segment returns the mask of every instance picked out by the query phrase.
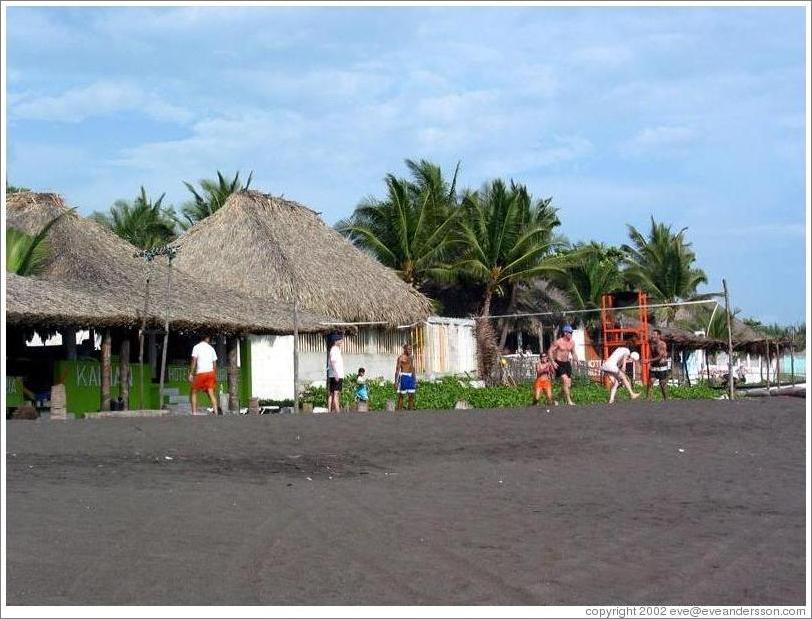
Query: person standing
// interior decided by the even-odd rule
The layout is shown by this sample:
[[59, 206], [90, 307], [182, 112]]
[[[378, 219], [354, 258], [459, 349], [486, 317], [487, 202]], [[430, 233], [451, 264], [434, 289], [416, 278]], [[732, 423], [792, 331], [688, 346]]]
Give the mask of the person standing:
[[640, 394], [633, 391], [629, 380], [625, 372], [625, 367], [629, 359], [636, 361], [640, 358], [638, 352], [632, 352], [626, 347], [618, 347], [601, 366], [601, 371], [610, 377], [612, 384], [610, 391], [609, 405], [614, 403], [617, 390], [621, 382], [628, 391], [631, 399], [636, 399], [640, 397]]
[[331, 344], [328, 354], [328, 412], [340, 412], [340, 399], [343, 386], [344, 370], [344, 363], [341, 348], [342, 336], [339, 334], [335, 334], [330, 338]]
[[412, 348], [410, 344], [403, 345], [403, 353], [397, 358], [395, 374], [395, 384], [398, 394], [397, 409], [402, 409], [404, 395], [408, 395], [408, 407], [414, 411], [415, 407], [416, 377], [412, 352]]
[[218, 415], [218, 405], [214, 391], [216, 384], [216, 367], [217, 357], [215, 349], [210, 344], [211, 336], [205, 333], [199, 343], [194, 346], [191, 355], [191, 365], [188, 379], [191, 384], [190, 397], [192, 415], [197, 415], [197, 391], [204, 391], [208, 395], [213, 407], [213, 414]]
[[659, 384], [663, 400], [667, 400], [667, 383], [669, 376], [670, 366], [667, 345], [663, 339], [660, 329], [654, 329], [652, 333], [651, 342], [652, 355], [649, 361], [650, 365], [649, 380], [646, 385], [646, 396], [647, 400], [651, 400], [651, 391], [654, 381], [657, 380]]
[[548, 405], [553, 405], [551, 378], [554, 370], [547, 353], [542, 351], [536, 364], [536, 379], [534, 385], [534, 391], [533, 406], [537, 405], [540, 400], [541, 393], [544, 392], [546, 399]]
[[575, 351], [575, 343], [572, 338], [573, 330], [571, 325], [565, 324], [562, 329], [563, 335], [554, 341], [549, 350], [549, 356], [552, 362], [556, 378], [561, 378], [562, 388], [568, 405], [575, 405], [571, 398], [571, 391], [572, 363], [577, 361], [577, 355]]
[[369, 393], [366, 374], [365, 373], [365, 368], [361, 367], [358, 371], [356, 382], [356, 399], [359, 405], [359, 410], [363, 409], [368, 409], [369, 399]]

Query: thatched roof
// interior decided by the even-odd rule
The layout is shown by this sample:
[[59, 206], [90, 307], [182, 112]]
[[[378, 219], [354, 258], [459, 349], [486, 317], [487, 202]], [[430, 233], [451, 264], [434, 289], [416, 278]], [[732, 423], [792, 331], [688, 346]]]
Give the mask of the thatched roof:
[[[231, 195], [222, 209], [194, 226], [178, 239], [180, 249], [176, 262], [180, 269], [266, 299], [270, 302], [292, 302], [293, 294], [290, 273], [295, 273], [299, 302], [304, 307], [339, 321], [379, 321], [394, 325], [411, 324], [431, 315], [430, 301], [397, 277], [395, 273], [358, 249], [329, 226], [313, 211], [295, 202], [252, 191], [243, 191]], [[205, 272], [200, 272], [199, 265], [209, 265]]]
[[91, 295], [79, 288], [75, 288], [63, 283], [6, 273], [6, 322], [15, 325], [60, 327], [67, 326], [83, 327], [88, 326], [116, 326], [137, 321], [138, 317], [132, 309], [114, 305], [98, 295]]
[[[71, 212], [60, 219], [50, 230], [47, 238], [52, 251], [41, 279], [59, 282], [80, 296], [65, 296], [62, 301], [63, 313], [57, 314], [67, 321], [71, 315], [83, 316], [87, 310], [96, 308], [95, 319], [98, 324], [133, 326], [139, 323], [144, 304], [145, 274], [148, 268], [142, 259], [135, 257], [136, 248], [96, 222]], [[151, 265], [150, 307], [147, 313], [148, 324], [161, 325], [168, 300], [171, 311], [171, 326], [183, 330], [215, 330], [227, 333], [291, 333], [293, 329], [290, 307], [226, 289], [217, 283], [223, 276], [214, 274], [215, 282], [201, 282], [176, 268], [172, 268], [172, 288], [168, 299], [166, 293], [168, 266], [156, 260]], [[68, 209], [58, 195], [23, 192], [7, 196], [7, 225], [34, 234], [53, 218]], [[328, 318], [300, 311], [300, 328], [303, 332], [325, 330], [321, 323]], [[44, 310], [32, 302], [20, 306], [32, 319]], [[81, 300], [95, 299], [95, 306]]]

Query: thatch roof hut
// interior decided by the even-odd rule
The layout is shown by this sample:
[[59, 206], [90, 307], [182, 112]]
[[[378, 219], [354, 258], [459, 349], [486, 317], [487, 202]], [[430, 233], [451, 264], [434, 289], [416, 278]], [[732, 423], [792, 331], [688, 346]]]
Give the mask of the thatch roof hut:
[[432, 313], [430, 301], [396, 276], [393, 272], [353, 245], [325, 223], [315, 212], [295, 202], [252, 191], [243, 191], [231, 195], [222, 209], [194, 226], [178, 239], [179, 252], [176, 262], [179, 269], [272, 302], [290, 303], [293, 298], [291, 272], [295, 277], [301, 307], [329, 316], [336, 321], [355, 322], [383, 322], [392, 326], [410, 324], [424, 319]]
[[8, 324], [38, 327], [118, 327], [135, 323], [139, 319], [133, 308], [127, 308], [110, 303], [100, 296], [90, 294], [77, 287], [72, 287], [68, 284], [31, 277], [23, 277], [10, 273], [6, 273], [6, 320]]
[[[48, 236], [51, 254], [41, 279], [62, 284], [48, 289], [32, 282], [14, 284], [20, 292], [28, 291], [39, 295], [44, 302], [63, 291], [59, 304], [62, 312], [36, 307], [35, 301], [25, 302], [22, 298], [16, 307], [26, 311], [16, 315], [19, 322], [32, 321], [49, 312], [56, 318], [61, 316], [64, 322], [71, 316], [83, 317], [82, 322], [101, 325], [136, 326], [140, 323], [144, 305], [145, 275], [147, 267], [142, 259], [135, 257], [136, 248], [96, 222], [70, 211], [52, 227]], [[202, 282], [173, 267], [171, 293], [166, 296], [167, 265], [156, 259], [151, 266], [151, 291], [147, 323], [162, 326], [165, 308], [170, 303], [172, 328], [183, 330], [215, 330], [225, 333], [285, 334], [293, 331], [290, 307], [281, 303], [256, 298], [223, 287], [218, 273], [216, 281]], [[20, 192], [7, 197], [7, 225], [35, 235], [52, 218], [67, 210], [62, 198], [54, 194]], [[299, 312], [300, 331], [323, 331], [326, 318], [306, 312]]]

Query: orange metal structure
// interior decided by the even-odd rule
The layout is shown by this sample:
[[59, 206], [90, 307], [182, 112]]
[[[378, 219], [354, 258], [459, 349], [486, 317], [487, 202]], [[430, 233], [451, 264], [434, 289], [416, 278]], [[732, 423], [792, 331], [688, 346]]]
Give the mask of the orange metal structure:
[[[601, 326], [603, 342], [603, 351], [604, 359], [608, 357], [615, 348], [623, 346], [638, 348], [641, 359], [641, 372], [643, 380], [647, 385], [649, 378], [649, 369], [650, 349], [649, 340], [647, 294], [641, 291], [634, 293], [625, 293], [605, 294], [601, 296]], [[615, 312], [624, 308], [623, 300], [632, 302], [626, 305], [637, 306], [637, 313], [638, 323], [634, 326], [624, 326]]]

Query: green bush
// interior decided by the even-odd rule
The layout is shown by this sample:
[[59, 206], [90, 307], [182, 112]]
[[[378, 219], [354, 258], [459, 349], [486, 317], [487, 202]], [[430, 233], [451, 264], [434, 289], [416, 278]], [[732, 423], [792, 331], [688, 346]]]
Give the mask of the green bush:
[[[419, 381], [415, 398], [416, 409], [431, 410], [453, 409], [458, 400], [463, 400], [475, 408], [503, 408], [526, 407], [532, 404], [532, 384], [526, 383], [513, 387], [499, 386], [476, 389], [469, 385], [470, 378], [444, 377], [433, 381]], [[572, 398], [576, 404], [607, 403], [609, 391], [599, 384], [585, 379], [573, 379]], [[393, 382], [380, 379], [369, 379], [368, 384], [370, 399], [370, 410], [386, 410], [386, 400], [398, 400]], [[689, 387], [669, 387], [669, 397], [675, 399], [705, 399], [718, 397], [720, 392], [703, 383]], [[300, 400], [326, 408], [327, 393], [324, 387], [310, 387], [302, 395]], [[355, 375], [345, 377], [341, 398], [342, 407], [347, 407], [355, 401]], [[553, 397], [561, 403], [563, 398], [559, 382], [553, 388]], [[621, 387], [618, 391], [617, 400], [629, 400], [627, 392]], [[653, 399], [661, 400], [659, 388], [656, 384], [652, 390]], [[636, 384], [635, 389], [642, 394], [645, 387]], [[404, 396], [404, 407], [409, 401]]]

